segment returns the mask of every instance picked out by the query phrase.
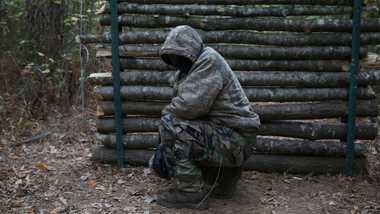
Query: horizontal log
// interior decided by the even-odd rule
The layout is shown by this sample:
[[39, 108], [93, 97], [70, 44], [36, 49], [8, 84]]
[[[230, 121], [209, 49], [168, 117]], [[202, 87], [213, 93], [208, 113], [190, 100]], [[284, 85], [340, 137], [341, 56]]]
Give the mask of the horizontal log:
[[[129, 117], [126, 119], [124, 119], [124, 131], [129, 133], [136, 132], [156, 132], [158, 131], [158, 127], [160, 123], [160, 119], [158, 118]], [[115, 131], [114, 119], [112, 118], [103, 118], [97, 120], [96, 126], [99, 133], [111, 133]]]
[[[233, 4], [237, 5], [258, 4], [262, 4], [266, 5], [271, 4], [293, 4], [316, 5], [352, 5], [352, 0], [192, 0], [191, 3], [194, 4], [215, 4], [226, 5]], [[189, 4], [189, 0], [118, 0], [118, 2], [138, 3], [141, 4]]]
[[[156, 116], [156, 117], [161, 115], [161, 112], [166, 105], [168, 105], [168, 102], [123, 102], [122, 105], [122, 110], [124, 114], [131, 115], [145, 115]], [[102, 117], [111, 116], [114, 114], [114, 103], [111, 101], [101, 101], [97, 103], [97, 111], [96, 113], [98, 117]]]
[[[258, 135], [269, 136], [276, 136], [300, 138], [313, 140], [326, 139], [343, 139], [346, 135], [346, 124], [341, 123], [313, 122], [275, 121], [277, 122], [263, 123], [258, 131]], [[129, 117], [124, 120], [124, 128], [126, 132], [157, 132], [160, 119], [158, 118]], [[371, 140], [375, 138], [377, 134], [377, 125], [374, 123], [358, 123], [357, 128], [356, 139]], [[97, 130], [101, 133], [110, 133], [115, 131], [115, 122], [113, 118], [103, 118], [97, 120]]]
[[[244, 164], [244, 170], [253, 170], [265, 172], [291, 173], [298, 174], [327, 174], [331, 175], [343, 173], [345, 159], [337, 157], [290, 156], [278, 155], [270, 155], [256, 154], [251, 156]], [[149, 160], [153, 154], [153, 151], [149, 150], [125, 150], [126, 163], [139, 166], [148, 166]], [[116, 150], [103, 147], [99, 147], [92, 151], [92, 161], [110, 164], [117, 164], [117, 159]], [[354, 162], [354, 174], [365, 174], [367, 170], [366, 167], [366, 158], [357, 158]]]
[[[214, 31], [206, 32], [198, 30], [203, 39], [204, 42], [209, 43], [229, 43], [250, 44], [263, 45], [286, 46], [351, 46], [351, 33], [287, 33], [283, 32], [279, 33], [264, 33], [260, 32], [236, 30], [237, 31]], [[160, 44], [164, 42], [169, 32], [168, 30], [158, 29], [151, 29], [149, 30], [129, 31], [121, 33], [119, 39], [121, 44], [151, 43]], [[82, 43], [111, 43], [111, 37], [110, 33], [105, 33], [101, 35], [81, 35], [79, 38]], [[365, 33], [364, 31], [361, 35], [361, 44], [365, 45], [372, 44], [380, 44], [380, 33]]]
[[[338, 72], [349, 71], [349, 62], [344, 60], [279, 60], [227, 60], [227, 62], [233, 70], [264, 71], [301, 71], [299, 70], [308, 71]], [[121, 58], [120, 62], [122, 69], [153, 70], [173, 70], [173, 67], [166, 64], [160, 59], [134, 58]]]
[[[239, 80], [243, 86], [283, 86], [306, 87], [321, 87], [325, 88], [332, 87], [347, 87], [349, 82], [349, 72], [292, 72], [270, 71], [236, 71], [235, 73]], [[144, 85], [165, 86], [169, 86], [171, 80], [173, 80], [175, 72], [173, 71], [154, 71], [128, 70], [125, 72], [120, 72], [122, 84], [129, 85]], [[367, 70], [359, 73], [357, 81], [359, 85], [363, 86], [368, 85], [376, 85], [380, 84], [380, 70]], [[108, 85], [112, 85], [112, 73], [92, 73], [87, 79], [94, 85], [100, 85], [104, 86]]]
[[[321, 157], [299, 156], [271, 155], [268, 155], [254, 154], [245, 162], [244, 167], [245, 170], [252, 170], [271, 173], [275, 172], [280, 173], [307, 174], [312, 174], [316, 175], [320, 174], [327, 175], [325, 174], [332, 175], [343, 174], [345, 165], [345, 159], [336, 157]], [[363, 175], [367, 174], [367, 162], [365, 158], [356, 158], [353, 164], [353, 174], [358, 175], [358, 174]]]
[[[159, 134], [157, 133], [129, 133], [123, 136], [124, 146], [125, 149], [149, 149], [157, 147], [159, 143]], [[112, 134], [106, 134], [96, 133], [96, 140], [102, 143], [105, 147], [110, 148], [116, 148], [116, 135]]]
[[[274, 122], [262, 125], [259, 131], [260, 134], [266, 136], [277, 135], [285, 137], [289, 137], [302, 138], [313, 140], [324, 139], [344, 139], [346, 136], [346, 124], [333, 123], [305, 122]], [[356, 131], [356, 139], [369, 140], [373, 140], [377, 135], [377, 124], [373, 123], [363, 123], [361, 124], [357, 124]]]
[[[348, 112], [347, 109], [347, 102], [341, 101], [329, 101], [325, 102], [299, 103], [282, 104], [280, 103], [266, 104], [252, 104], [252, 107], [259, 116], [262, 121], [280, 120], [290, 120], [313, 119], [338, 118], [346, 116]], [[145, 102], [123, 102], [122, 107], [123, 113], [130, 115], [143, 115], [160, 116], [162, 109], [169, 103]], [[375, 100], [367, 101], [357, 100], [357, 117], [378, 117], [377, 104]], [[114, 103], [109, 101], [107, 102], [98, 102], [97, 109], [97, 117], [113, 116], [114, 112]]]
[[[246, 29], [260, 31], [282, 31], [305, 32], [352, 32], [352, 24], [351, 20], [335, 19], [298, 20], [294, 19], [272, 18], [252, 18], [218, 17], [214, 16], [204, 17], [192, 16], [186, 17], [164, 16], [154, 16], [128, 14], [119, 16], [119, 23], [124, 26], [133, 27], [146, 28], [169, 27], [175, 27], [179, 25], [189, 25], [195, 28], [211, 31], [212, 30], [227, 30]], [[380, 32], [380, 19], [371, 18], [373, 19], [363, 19], [361, 23], [361, 30], [364, 32]], [[103, 25], [110, 25], [110, 15], [103, 15], [99, 18], [99, 22]]]
[[[125, 160], [128, 165], [137, 166], [148, 166], [149, 164], [149, 160], [153, 154], [153, 150], [125, 150]], [[104, 147], [99, 147], [92, 150], [92, 152], [91, 161], [98, 162], [106, 164], [116, 164], [117, 162], [117, 154], [115, 149], [106, 148]]]
[[[345, 143], [331, 140], [319, 141], [313, 141], [296, 139], [268, 137], [258, 136], [255, 144], [251, 146], [252, 152], [257, 153], [262, 153], [274, 155], [291, 155], [314, 156], [330, 156], [341, 157], [345, 156], [346, 148]], [[124, 136], [124, 144], [126, 149], [149, 149], [157, 147], [159, 143], [159, 137], [158, 133], [132, 133]], [[97, 133], [97, 140], [103, 144], [106, 148], [116, 148], [116, 136], [111, 134], [107, 135]], [[363, 157], [367, 151], [365, 144], [356, 143], [355, 146], [355, 157]]]
[[[153, 85], [157, 86], [159, 85], [166, 86], [170, 85], [170, 82], [174, 77], [176, 71], [165, 71], [133, 70], [127, 70], [124, 72], [120, 72], [121, 84], [128, 85]], [[104, 73], [93, 73], [88, 77], [88, 81], [93, 85], [99, 85], [104, 86], [113, 85], [112, 78], [112, 73], [108, 72], [108, 73], [102, 72]]]
[[[119, 14], [131, 13], [132, 14], [154, 14], [187, 16], [192, 15], [217, 15], [224, 16], [245, 17], [268, 16], [276, 17], [297, 16], [302, 16], [313, 15], [313, 16], [351, 14], [352, 10], [352, 6], [336, 6], [322, 5], [324, 6], [316, 5], [270, 5], [272, 6], [264, 5], [246, 5], [242, 6], [232, 5], [210, 5], [188, 4], [177, 5], [173, 4], [147, 4], [125, 3], [120, 3], [118, 6], [118, 10]], [[110, 13], [110, 7], [108, 2], [98, 12], [98, 14], [105, 14]]]
[[[347, 100], [348, 90], [344, 88], [243, 88], [248, 98], [252, 102], [286, 102], [309, 101], [338, 100]], [[123, 86], [121, 89], [121, 95], [124, 100], [146, 101], [159, 100], [171, 100], [173, 93], [173, 89], [169, 87], [141, 86]], [[106, 86], [104, 87], [95, 87], [94, 91], [96, 96], [101, 100], [113, 100], [113, 86]], [[358, 88], [357, 93], [357, 99], [375, 99], [375, 94], [371, 88]]]
[[[223, 44], [205, 44], [208, 46], [212, 47], [227, 59], [257, 59], [280, 60], [322, 60], [345, 59], [351, 59], [351, 48], [342, 46], [302, 47], [268, 47], [249, 45]], [[119, 46], [119, 55], [123, 57], [159, 57], [159, 50], [162, 46], [155, 44], [131, 44], [127, 45]], [[97, 51], [97, 56], [108, 57], [112, 56], [112, 53], [110, 49], [105, 49]], [[364, 47], [360, 49], [360, 58], [366, 57], [368, 53], [368, 49]]]

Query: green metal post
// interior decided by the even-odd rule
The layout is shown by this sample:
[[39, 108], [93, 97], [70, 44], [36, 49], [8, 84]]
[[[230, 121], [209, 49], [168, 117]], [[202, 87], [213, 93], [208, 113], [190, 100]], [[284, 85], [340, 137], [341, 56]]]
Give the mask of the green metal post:
[[117, 158], [119, 167], [124, 167], [125, 161], [123, 138], [123, 120], [121, 99], [121, 95], [120, 91], [121, 87], [120, 74], [120, 69], [119, 46], [119, 30], [118, 11], [118, 7], [117, 0], [111, 0], [110, 4], [111, 8], [111, 26], [112, 48], [112, 71], [113, 87], [114, 95], [115, 119], [116, 134], [117, 154]]
[[350, 73], [350, 79], [348, 103], [348, 112], [347, 135], [346, 157], [345, 168], [345, 176], [352, 176], [353, 174], [354, 151], [355, 131], [356, 105], [357, 83], [357, 74], [360, 68], [359, 54], [360, 46], [360, 35], [362, 4], [362, 0], [354, 0], [353, 10], [352, 27], [352, 57]]

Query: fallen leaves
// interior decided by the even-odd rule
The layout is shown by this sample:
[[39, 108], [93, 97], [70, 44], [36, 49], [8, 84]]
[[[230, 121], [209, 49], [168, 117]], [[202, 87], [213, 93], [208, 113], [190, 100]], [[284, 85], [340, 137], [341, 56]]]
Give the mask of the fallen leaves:
[[118, 179], [117, 182], [117, 184], [121, 185], [126, 183], [127, 182], [121, 179]]
[[338, 174], [337, 179], [340, 183], [350, 183], [354, 181], [354, 177], [339, 175]]
[[46, 172], [49, 168], [47, 164], [43, 163], [38, 163], [34, 165], [36, 166], [36, 167], [41, 170], [46, 170]]
[[[75, 133], [53, 129], [52, 139], [47, 145], [35, 144], [26, 147], [30, 150], [26, 151], [20, 149], [5, 153], [6, 161], [10, 160], [9, 155], [13, 154], [17, 160], [13, 161], [11, 166], [7, 168], [0, 168], [0, 197], [4, 196], [8, 197], [9, 203], [5, 204], [0, 201], [0, 213], [6, 213], [5, 208], [14, 213], [21, 213], [33, 204], [30, 210], [34, 209], [36, 213], [147, 213], [165, 213], [169, 211], [154, 204], [154, 198], [148, 196], [167, 183], [153, 176], [148, 168], [134, 168], [130, 167], [124, 170], [112, 167], [89, 162], [89, 149], [94, 141], [91, 134], [86, 136], [79, 131]], [[380, 207], [373, 189], [373, 184], [362, 183], [358, 177], [351, 183], [343, 183], [336, 177], [301, 176], [269, 174], [254, 172], [244, 172], [243, 177], [239, 184], [239, 194], [235, 199], [221, 202], [212, 203], [212, 211], [224, 213], [226, 207], [235, 210], [241, 210], [241, 213], [270, 213], [270, 210], [276, 210], [272, 213], [284, 213], [287, 209], [296, 210], [300, 213], [307, 213], [304, 209], [309, 209], [311, 213], [321, 213], [323, 208], [330, 213], [351, 213], [356, 214], [368, 210], [368, 213], [380, 213]], [[345, 186], [351, 186], [355, 187], [353, 192]], [[74, 122], [70, 122], [71, 127]], [[51, 172], [55, 167], [55, 171]]]
[[45, 171], [52, 171], [57, 170], [53, 167], [52, 167], [45, 163], [39, 162], [40, 163], [36, 163], [35, 166], [37, 168], [40, 170]]
[[14, 200], [10, 202], [10, 207], [15, 208], [19, 208], [24, 207], [26, 206], [24, 200], [20, 199], [18, 200]]

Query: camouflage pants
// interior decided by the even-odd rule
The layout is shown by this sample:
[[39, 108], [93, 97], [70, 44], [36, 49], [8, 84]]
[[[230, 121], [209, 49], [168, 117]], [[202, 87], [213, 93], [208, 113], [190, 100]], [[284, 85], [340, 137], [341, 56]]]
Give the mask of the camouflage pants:
[[184, 120], [176, 118], [171, 115], [166, 115], [161, 118], [161, 123], [159, 128], [161, 144], [168, 144], [172, 150], [167, 150], [173, 154], [167, 154], [175, 157], [175, 172], [174, 179], [179, 190], [192, 192], [197, 191], [201, 191], [205, 184], [203, 180], [201, 166], [210, 166], [239, 167], [243, 164], [244, 154], [244, 148], [245, 142], [244, 138], [235, 131], [229, 128], [216, 125], [208, 121], [190, 120]]

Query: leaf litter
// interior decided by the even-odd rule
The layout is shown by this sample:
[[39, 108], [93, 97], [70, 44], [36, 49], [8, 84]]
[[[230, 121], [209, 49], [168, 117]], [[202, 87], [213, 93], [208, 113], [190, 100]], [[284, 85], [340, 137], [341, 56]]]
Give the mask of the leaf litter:
[[[154, 195], [157, 190], [167, 186], [168, 182], [155, 177], [148, 169], [142, 167], [121, 169], [113, 166], [90, 162], [90, 149], [98, 144], [95, 140], [95, 116], [91, 114], [75, 113], [50, 118], [45, 122], [38, 125], [43, 129], [49, 129], [51, 134], [39, 142], [12, 148], [11, 144], [20, 140], [11, 135], [0, 138], [0, 213], [186, 213], [198, 213], [197, 211], [185, 209], [166, 209], [154, 204]], [[369, 176], [350, 178], [339, 176], [319, 176], [303, 175], [269, 174], [257, 172], [244, 172], [238, 187], [237, 195], [233, 199], [225, 200], [210, 199], [210, 209], [199, 213], [328, 213], [380, 213], [380, 154], [372, 151], [369, 161], [373, 166]]]

